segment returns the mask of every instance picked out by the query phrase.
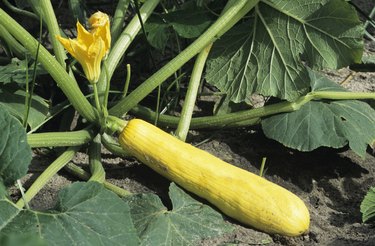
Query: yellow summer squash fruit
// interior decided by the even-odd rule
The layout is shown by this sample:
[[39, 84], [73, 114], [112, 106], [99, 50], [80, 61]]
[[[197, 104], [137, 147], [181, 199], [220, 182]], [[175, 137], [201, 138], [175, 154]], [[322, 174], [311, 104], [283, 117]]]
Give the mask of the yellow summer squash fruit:
[[214, 205], [225, 214], [245, 224], [265, 232], [289, 236], [297, 236], [306, 232], [309, 228], [310, 218], [308, 210], [303, 201], [291, 192], [257, 175], [227, 163], [212, 155], [191, 145], [181, 141], [151, 124], [139, 119], [132, 119], [125, 127], [118, 138], [121, 146], [142, 162], [163, 176], [178, 184], [187, 190], [205, 199]]

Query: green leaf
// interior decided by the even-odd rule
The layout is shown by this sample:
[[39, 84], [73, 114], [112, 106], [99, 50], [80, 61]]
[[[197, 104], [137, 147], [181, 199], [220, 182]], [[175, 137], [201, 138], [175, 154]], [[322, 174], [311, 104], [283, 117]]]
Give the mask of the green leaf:
[[163, 52], [164, 52], [170, 33], [170, 25], [164, 22], [162, 18], [158, 16], [154, 15], [148, 19], [148, 20], [145, 25], [145, 30], [147, 35], [147, 39], [150, 45], [159, 50]]
[[87, 24], [87, 19], [86, 6], [86, 2], [81, 0], [69, 0], [68, 2], [69, 8], [74, 17], [74, 19], [79, 21], [79, 22], [83, 24]]
[[204, 8], [199, 7], [193, 2], [187, 2], [182, 5], [180, 9], [169, 13], [164, 15], [164, 17], [167, 21], [173, 28], [178, 34], [180, 36], [184, 38], [195, 38], [199, 36], [211, 25], [212, 21], [208, 11]]
[[365, 222], [373, 221], [375, 217], [375, 187], [372, 187], [368, 192], [364, 198], [360, 206], [360, 210], [362, 214], [362, 220], [365, 224]]
[[[0, 88], [0, 106], [5, 108], [11, 114], [22, 122], [24, 117], [25, 109], [25, 100], [26, 94], [24, 90], [18, 89], [12, 91]], [[33, 129], [37, 127], [42, 123], [43, 123], [47, 116], [49, 112], [49, 106], [47, 102], [42, 98], [37, 95], [33, 95], [32, 101], [31, 102], [31, 106], [27, 123]]]
[[[0, 85], [1, 83], [5, 84], [9, 83], [14, 82], [21, 84], [25, 84], [26, 82], [26, 72], [28, 69], [28, 82], [32, 81], [33, 69], [33, 65], [29, 68], [26, 60], [20, 60], [16, 58], [13, 58], [10, 64], [9, 64], [5, 66], [0, 66]], [[37, 75], [44, 74], [46, 73], [44, 69], [40, 66], [37, 66], [36, 71]]]
[[101, 184], [94, 182], [86, 183], [75, 183], [64, 189], [59, 193], [58, 202], [55, 208], [51, 211], [41, 212], [29, 210], [21, 210], [17, 208], [8, 200], [4, 199], [0, 200], [0, 235], [6, 235], [14, 233], [22, 233], [39, 235], [49, 245], [110, 245], [138, 245], [139, 240], [132, 222], [129, 210], [129, 206], [113, 193], [105, 189]]
[[173, 209], [170, 211], [164, 206], [159, 198], [153, 194], [138, 194], [124, 199], [128, 202], [130, 207], [132, 216], [141, 241], [141, 245], [195, 245], [200, 240], [206, 238], [224, 234], [233, 230], [232, 226], [224, 222], [222, 216], [210, 207], [199, 202], [194, 199], [172, 183], [170, 187], [169, 193], [172, 203]]
[[6, 186], [12, 185], [16, 180], [24, 176], [27, 172], [29, 164], [31, 160], [31, 150], [27, 142], [26, 134], [24, 129], [19, 122], [13, 117], [2, 107], [0, 107], [0, 182], [3, 181]]
[[246, 97], [256, 92], [268, 96], [273, 96], [292, 101], [307, 92], [309, 77], [308, 72], [303, 62], [314, 69], [331, 68], [339, 68], [355, 62], [360, 62], [363, 50], [363, 27], [352, 6], [342, 0], [302, 0], [298, 1], [292, 0], [262, 0], [255, 8], [250, 19], [233, 28], [214, 43], [207, 65], [206, 78], [209, 83], [216, 86], [223, 92], [227, 93], [230, 100], [236, 102], [245, 101]]
[[[366, 103], [354, 100], [341, 100], [337, 101], [312, 101], [305, 104], [298, 110], [293, 112], [279, 114], [262, 120], [262, 127], [266, 136], [276, 140], [288, 147], [303, 151], [310, 151], [322, 146], [337, 148], [342, 147], [349, 143], [349, 147], [361, 157], [365, 156], [367, 145], [372, 143], [375, 138], [375, 110]], [[320, 75], [311, 75], [316, 83], [312, 84], [313, 91], [342, 91], [343, 89], [333, 82]]]
[[5, 235], [0, 235], [0, 245], [5, 246], [47, 246], [48, 244], [41, 238], [38, 235], [34, 234], [21, 234], [19, 231], [18, 233], [14, 233]]

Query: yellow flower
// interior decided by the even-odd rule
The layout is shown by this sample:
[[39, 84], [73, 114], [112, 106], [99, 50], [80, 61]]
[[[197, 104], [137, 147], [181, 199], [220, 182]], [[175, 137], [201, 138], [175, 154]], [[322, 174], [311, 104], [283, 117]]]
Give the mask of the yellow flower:
[[67, 39], [57, 35], [57, 38], [67, 51], [80, 63], [87, 78], [91, 83], [96, 83], [99, 78], [101, 70], [101, 62], [108, 52], [110, 47], [111, 40], [109, 26], [109, 20], [108, 16], [100, 12], [102, 17], [98, 18], [92, 17], [98, 14], [96, 13], [91, 17], [90, 17], [89, 21], [92, 26], [92, 28], [90, 32], [85, 29], [78, 21], [77, 24], [77, 39]]
[[95, 35], [100, 36], [105, 42], [106, 47], [108, 52], [109, 49], [111, 44], [110, 25], [110, 21], [108, 15], [99, 11], [95, 13], [89, 18], [89, 23], [91, 27], [91, 32], [95, 32]]

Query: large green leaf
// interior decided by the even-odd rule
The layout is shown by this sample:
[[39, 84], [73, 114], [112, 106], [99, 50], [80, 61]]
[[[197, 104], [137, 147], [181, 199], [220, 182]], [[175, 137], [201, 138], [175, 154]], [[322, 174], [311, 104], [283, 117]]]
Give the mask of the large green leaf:
[[[23, 120], [25, 111], [25, 100], [26, 94], [24, 90], [19, 89], [13, 90], [8, 90], [0, 87], [0, 106], [6, 109], [15, 117], [21, 121]], [[37, 127], [42, 123], [43, 123], [47, 116], [49, 112], [49, 105], [44, 99], [37, 95], [33, 95], [31, 102], [30, 110], [27, 122], [29, 126], [33, 129]]]
[[19, 121], [18, 121], [13, 117], [0, 105], [0, 182], [3, 181], [6, 186], [12, 185], [16, 180], [24, 176], [26, 173], [31, 160], [31, 150], [28, 144], [27, 145], [26, 133]]
[[373, 221], [375, 218], [375, 187], [372, 187], [368, 192], [364, 198], [360, 206], [360, 210], [362, 214], [362, 221], [364, 222]]
[[141, 194], [132, 196], [126, 199], [130, 206], [133, 220], [137, 229], [141, 241], [141, 245], [195, 245], [201, 239], [215, 236], [230, 232], [233, 228], [228, 224], [224, 222], [222, 216], [217, 212], [211, 208], [195, 200], [172, 183], [170, 187], [169, 193], [172, 203], [173, 209], [170, 211], [165, 207], [157, 196], [152, 194]]
[[363, 27], [353, 8], [343, 0], [261, 0], [254, 10], [250, 19], [235, 27], [214, 43], [207, 65], [206, 78], [209, 83], [216, 86], [223, 92], [227, 93], [229, 98], [235, 102], [245, 101], [246, 97], [255, 92], [269, 96], [273, 96], [292, 101], [308, 91], [309, 83], [309, 78], [307, 70], [303, 62], [314, 69], [331, 68], [339, 68], [355, 62], [360, 62], [363, 50]]
[[[319, 147], [324, 146], [338, 148], [343, 146], [349, 143], [350, 148], [363, 158], [365, 156], [367, 145], [372, 143], [375, 138], [375, 110], [366, 103], [354, 100], [341, 100], [339, 101], [312, 101], [305, 104], [298, 110], [290, 113], [282, 113], [262, 120], [262, 127], [264, 132], [267, 137], [274, 139], [289, 147], [303, 151], [310, 151]], [[322, 76], [311, 72], [311, 78], [313, 82], [311, 86], [314, 91], [342, 91], [343, 89], [333, 82]]]
[[64, 189], [59, 193], [57, 205], [54, 210], [42, 212], [27, 210], [21, 210], [16, 207], [8, 199], [0, 199], [0, 235], [7, 235], [15, 233], [22, 233], [39, 235], [49, 245], [107, 245], [111, 246], [116, 245], [138, 245], [139, 240], [130, 215], [129, 206], [113, 193], [105, 189], [101, 184], [94, 182], [76, 183]]

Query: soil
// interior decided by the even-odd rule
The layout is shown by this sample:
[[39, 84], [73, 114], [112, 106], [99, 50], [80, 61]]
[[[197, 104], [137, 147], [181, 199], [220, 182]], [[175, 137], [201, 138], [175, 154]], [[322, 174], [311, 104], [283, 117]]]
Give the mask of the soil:
[[[202, 241], [200, 245], [329, 245], [333, 246], [354, 245], [375, 245], [375, 229], [373, 225], [361, 223], [360, 203], [370, 187], [375, 186], [375, 157], [373, 149], [369, 148], [365, 159], [361, 159], [349, 149], [336, 149], [320, 148], [312, 152], [304, 153], [289, 149], [274, 141], [266, 138], [258, 128], [242, 128], [211, 131], [191, 131], [188, 141], [194, 145], [200, 143], [198, 147], [207, 151], [230, 163], [255, 173], [259, 173], [260, 162], [263, 157], [267, 157], [265, 177], [269, 180], [284, 187], [298, 195], [307, 204], [311, 217], [311, 226], [309, 232], [305, 235], [293, 238], [266, 234], [244, 226], [228, 218], [227, 221], [234, 224], [236, 228], [233, 233], [215, 238]], [[134, 159], [123, 159], [112, 155], [103, 148], [103, 162], [105, 166], [108, 181], [135, 193], [144, 192], [151, 192], [156, 193], [166, 200], [169, 181], [161, 177]], [[61, 171], [51, 180], [31, 202], [31, 207], [37, 209], [45, 209], [53, 206], [59, 188], [78, 180], [69, 173]], [[375, 73], [363, 72], [357, 72], [344, 86], [354, 91], [370, 91], [375, 92]], [[26, 189], [54, 157], [50, 152], [45, 153], [39, 152], [34, 153], [34, 158], [28, 175], [23, 180]], [[335, 81], [340, 82], [353, 72], [348, 67], [337, 71], [327, 71], [326, 74]], [[87, 155], [83, 153], [78, 153], [73, 162], [78, 165], [87, 167]], [[375, 43], [366, 42], [366, 52], [375, 54]], [[368, 5], [370, 1], [354, 1], [370, 9]], [[14, 196], [19, 197], [18, 192], [14, 190]]]

